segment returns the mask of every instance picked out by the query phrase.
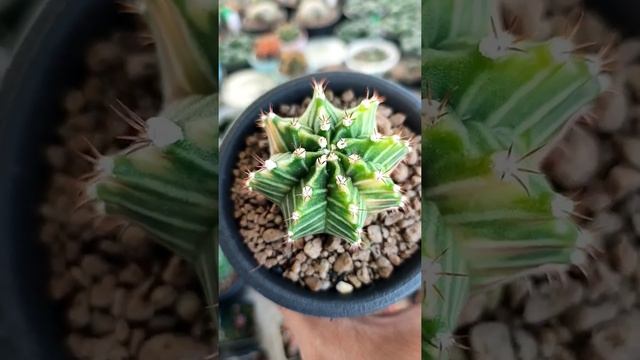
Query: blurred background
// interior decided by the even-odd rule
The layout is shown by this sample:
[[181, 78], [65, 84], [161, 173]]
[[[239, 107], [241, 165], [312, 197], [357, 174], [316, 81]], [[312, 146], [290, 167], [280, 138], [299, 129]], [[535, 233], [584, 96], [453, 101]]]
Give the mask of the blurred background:
[[285, 81], [302, 75], [329, 70], [343, 70], [356, 71], [384, 77], [418, 90], [420, 79], [420, 0], [387, 1], [383, 0], [222, 0], [220, 10], [221, 25], [219, 58], [221, 79], [221, 123], [228, 123], [264, 92]]

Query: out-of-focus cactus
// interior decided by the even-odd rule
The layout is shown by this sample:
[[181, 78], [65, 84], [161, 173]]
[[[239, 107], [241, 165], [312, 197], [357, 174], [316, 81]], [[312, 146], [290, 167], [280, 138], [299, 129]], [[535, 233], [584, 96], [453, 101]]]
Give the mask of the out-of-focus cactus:
[[145, 17], [155, 40], [156, 47], [160, 63], [165, 103], [180, 99], [193, 94], [210, 94], [216, 91], [218, 62], [217, 35], [217, 4], [212, 1], [172, 0], [146, 0], [139, 2], [135, 6]]
[[296, 12], [295, 17], [296, 22], [305, 28], [310, 28], [312, 29], [327, 26], [338, 20], [340, 15], [337, 8], [333, 6], [330, 6], [329, 2], [324, 0], [301, 0]]
[[281, 57], [279, 69], [282, 74], [292, 77], [303, 75], [306, 71], [307, 67], [307, 62], [305, 57], [303, 53], [298, 51], [289, 51], [281, 54]]
[[414, 25], [420, 22], [421, 5], [419, 0], [399, 0], [395, 1], [377, 0], [346, 0], [344, 7], [344, 13], [349, 19], [338, 25], [337, 35], [342, 39], [348, 42], [359, 38], [376, 37], [384, 37], [398, 42], [405, 56], [419, 57], [421, 50], [421, 30]]
[[229, 72], [245, 67], [249, 65], [248, 59], [250, 58], [253, 48], [254, 41], [251, 36], [243, 34], [233, 36], [229, 36], [220, 43], [220, 61], [225, 70]]
[[278, 37], [274, 34], [267, 34], [269, 35], [264, 35], [257, 38], [254, 45], [254, 52], [257, 59], [263, 60], [267, 60], [277, 58], [280, 53], [281, 47], [280, 41]]
[[278, 5], [274, 0], [260, 0], [246, 6], [243, 23], [245, 30], [252, 31], [266, 31], [274, 29], [278, 24], [284, 22], [286, 19], [286, 14]]
[[205, 286], [205, 291], [210, 301], [217, 297], [215, 261], [217, 242], [216, 226], [217, 222], [217, 122], [217, 98], [211, 96], [194, 96], [172, 103], [160, 114], [145, 121], [124, 109], [117, 109], [138, 132], [131, 147], [120, 153], [109, 155], [95, 154], [95, 171], [91, 175], [86, 192], [89, 200], [95, 200], [98, 208], [106, 214], [121, 216], [144, 227], [161, 244], [192, 263]]
[[87, 176], [86, 200], [94, 202], [97, 208], [106, 214], [122, 217], [145, 228], [155, 240], [192, 264], [201, 281], [214, 326], [217, 326], [216, 309], [218, 296], [217, 275], [218, 244], [217, 240], [218, 136], [217, 113], [217, 77], [218, 61], [216, 44], [217, 30], [217, 3], [210, 1], [172, 0], [147, 0], [125, 4], [124, 9], [142, 14], [148, 22], [154, 38], [160, 65], [165, 102], [160, 115], [144, 120], [121, 103], [113, 109], [135, 129], [136, 135], [122, 137], [132, 142], [131, 146], [120, 153], [103, 155], [95, 151], [89, 158], [95, 165], [93, 172]]
[[606, 50], [594, 55], [580, 54], [581, 46], [572, 43], [570, 34], [541, 43], [516, 38], [500, 25], [493, 0], [427, 0], [423, 5], [423, 125], [423, 159], [426, 176], [423, 180], [423, 276], [425, 291], [423, 314], [423, 358], [446, 358], [448, 348], [457, 344], [454, 334], [459, 314], [470, 292], [498, 286], [521, 276], [565, 271], [571, 264], [580, 266], [590, 250], [589, 234], [575, 224], [584, 217], [575, 211], [575, 201], [555, 191], [541, 170], [541, 161], [579, 112], [608, 87]]
[[421, 32], [407, 32], [400, 35], [399, 39], [400, 45], [401, 50], [404, 55], [408, 57], [413, 57], [419, 59], [421, 55]]
[[381, 31], [378, 20], [377, 20], [367, 18], [365, 19], [347, 20], [341, 23], [337, 26], [336, 35], [341, 39], [347, 43], [361, 38], [378, 37], [381, 35]]
[[[349, 19], [364, 18], [373, 18], [382, 19], [389, 16], [395, 16], [399, 14], [412, 14], [415, 16], [420, 16], [420, 2], [415, 0], [398, 0], [394, 1], [380, 0], [346, 0], [344, 4], [343, 12]], [[416, 22], [406, 24], [408, 27]]]
[[298, 39], [302, 34], [301, 30], [296, 24], [290, 23], [281, 25], [276, 32], [279, 38], [282, 43], [289, 43], [294, 41]]
[[404, 199], [399, 188], [388, 175], [410, 150], [409, 142], [398, 135], [384, 137], [378, 133], [376, 125], [376, 111], [382, 99], [376, 95], [365, 99], [356, 107], [349, 109], [338, 109], [326, 98], [322, 84], [315, 82], [313, 96], [305, 112], [298, 118], [283, 118], [270, 111], [261, 116], [259, 123], [265, 130], [269, 141], [271, 157], [265, 161], [260, 169], [249, 174], [246, 187], [262, 194], [281, 208], [288, 227], [288, 239], [292, 241], [308, 235], [325, 233], [342, 238], [355, 245], [360, 245], [362, 228], [368, 214], [402, 206]]

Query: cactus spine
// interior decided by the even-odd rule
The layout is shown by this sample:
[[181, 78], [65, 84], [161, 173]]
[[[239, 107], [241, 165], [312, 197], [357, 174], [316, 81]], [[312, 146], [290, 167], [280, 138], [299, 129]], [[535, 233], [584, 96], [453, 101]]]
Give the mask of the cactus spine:
[[376, 110], [383, 99], [376, 94], [365, 99], [356, 107], [344, 110], [336, 107], [326, 98], [323, 84], [314, 82], [312, 99], [300, 118], [283, 118], [270, 111], [259, 118], [259, 125], [265, 129], [269, 142], [271, 157], [264, 162], [262, 168], [249, 174], [246, 187], [259, 192], [279, 206], [283, 212], [288, 228], [288, 237], [290, 241], [309, 235], [325, 233], [342, 238], [355, 245], [360, 245], [362, 228], [367, 215], [388, 209], [400, 207], [404, 200], [400, 188], [388, 175], [410, 150], [410, 142], [397, 136], [383, 136], [378, 133], [376, 125]]
[[575, 201], [556, 192], [541, 171], [541, 161], [578, 112], [608, 87], [606, 50], [596, 55], [578, 54], [580, 47], [571, 43], [571, 34], [540, 43], [518, 39], [500, 26], [494, 0], [426, 0], [423, 11], [423, 159], [427, 177], [423, 179], [424, 209], [422, 250], [425, 299], [423, 306], [423, 358], [447, 358], [447, 349], [457, 344], [454, 334], [458, 316], [470, 292], [491, 288], [527, 274], [561, 272], [571, 264], [580, 264], [589, 248], [589, 234], [579, 229], [574, 220], [584, 217], [574, 211]]

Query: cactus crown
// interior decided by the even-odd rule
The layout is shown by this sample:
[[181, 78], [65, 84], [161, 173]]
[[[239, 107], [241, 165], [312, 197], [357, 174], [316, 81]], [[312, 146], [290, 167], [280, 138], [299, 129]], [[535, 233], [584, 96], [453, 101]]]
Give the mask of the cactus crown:
[[343, 110], [334, 106], [326, 97], [323, 84], [314, 82], [312, 99], [303, 114], [296, 118], [283, 118], [271, 111], [260, 116], [259, 125], [265, 129], [269, 142], [271, 157], [264, 162], [261, 168], [249, 174], [247, 187], [260, 193], [281, 207], [288, 227], [288, 239], [292, 241], [307, 235], [325, 233], [342, 238], [356, 245], [360, 245], [362, 228], [368, 214], [400, 207], [404, 200], [400, 188], [388, 175], [410, 150], [410, 143], [398, 135], [382, 136], [376, 129], [376, 111], [383, 99], [376, 94], [366, 98], [354, 108]]

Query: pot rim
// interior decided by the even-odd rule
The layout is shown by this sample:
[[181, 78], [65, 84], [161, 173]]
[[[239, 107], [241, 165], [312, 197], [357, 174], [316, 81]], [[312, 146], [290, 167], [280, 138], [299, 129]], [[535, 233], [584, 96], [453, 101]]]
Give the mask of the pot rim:
[[368, 315], [384, 308], [413, 293], [419, 288], [421, 280], [421, 265], [420, 250], [415, 253], [401, 265], [395, 268], [390, 278], [378, 280], [348, 295], [339, 294], [335, 289], [321, 292], [313, 292], [285, 278], [275, 271], [258, 266], [253, 254], [247, 246], [239, 233], [236, 220], [233, 216], [233, 203], [229, 194], [234, 180], [232, 173], [235, 166], [238, 153], [246, 147], [244, 140], [247, 136], [258, 131], [256, 123], [260, 111], [272, 105], [298, 103], [312, 94], [311, 79], [324, 79], [328, 81], [328, 86], [341, 91], [351, 89], [358, 95], [364, 95], [368, 89], [374, 89], [386, 98], [386, 104], [395, 109], [403, 109], [407, 117], [407, 124], [415, 133], [420, 133], [420, 118], [421, 100], [407, 89], [384, 79], [360, 73], [350, 72], [328, 72], [307, 75], [282, 84], [266, 93], [249, 106], [232, 125], [222, 139], [220, 151], [219, 207], [229, 211], [220, 211], [220, 245], [232, 265], [243, 280], [264, 296], [282, 306], [305, 314], [326, 317], [351, 317]]

